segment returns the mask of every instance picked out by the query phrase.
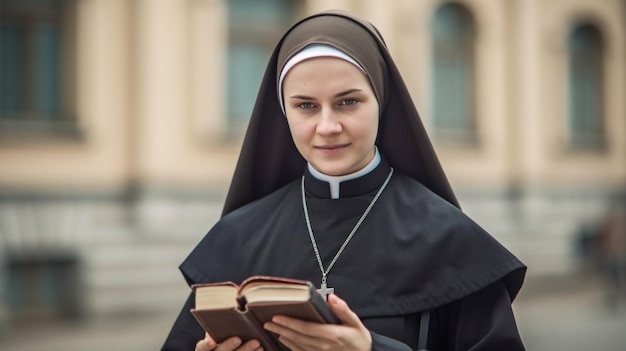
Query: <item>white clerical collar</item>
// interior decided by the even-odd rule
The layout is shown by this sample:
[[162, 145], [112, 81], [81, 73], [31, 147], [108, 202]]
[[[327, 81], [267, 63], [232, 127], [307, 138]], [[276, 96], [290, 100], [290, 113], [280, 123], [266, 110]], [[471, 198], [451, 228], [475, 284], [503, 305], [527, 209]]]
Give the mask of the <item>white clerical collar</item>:
[[329, 184], [331, 196], [332, 199], [338, 199], [340, 195], [340, 186], [341, 182], [347, 181], [361, 177], [369, 173], [377, 167], [381, 161], [381, 157], [377, 148], [375, 150], [375, 156], [369, 164], [362, 169], [356, 172], [350, 174], [339, 176], [333, 176], [322, 173], [318, 171], [309, 163], [307, 164], [309, 172], [317, 179], [323, 181], [328, 182]]

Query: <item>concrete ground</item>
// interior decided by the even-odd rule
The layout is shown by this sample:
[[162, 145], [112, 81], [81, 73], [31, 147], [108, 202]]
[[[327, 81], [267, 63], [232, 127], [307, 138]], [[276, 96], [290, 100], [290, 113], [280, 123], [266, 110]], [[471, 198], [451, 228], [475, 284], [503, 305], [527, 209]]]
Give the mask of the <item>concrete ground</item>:
[[[580, 276], [566, 279], [528, 279], [514, 306], [520, 330], [528, 350], [545, 351], [589, 351], [626, 351], [626, 303], [621, 304], [621, 308], [611, 308], [606, 304], [601, 282], [594, 276]], [[166, 312], [137, 314], [95, 319], [75, 324], [43, 324], [17, 327], [12, 330], [0, 340], [0, 350], [5, 351], [105, 351], [146, 351], [159, 349], [178, 311], [173, 310]]]
[[559, 351], [563, 350], [574, 351], [626, 351], [626, 295], [619, 304], [613, 305], [608, 303], [603, 283], [598, 277], [581, 275], [572, 279], [559, 279], [555, 282], [548, 279], [528, 282], [514, 305], [520, 331], [524, 340], [527, 350], [548, 351]]

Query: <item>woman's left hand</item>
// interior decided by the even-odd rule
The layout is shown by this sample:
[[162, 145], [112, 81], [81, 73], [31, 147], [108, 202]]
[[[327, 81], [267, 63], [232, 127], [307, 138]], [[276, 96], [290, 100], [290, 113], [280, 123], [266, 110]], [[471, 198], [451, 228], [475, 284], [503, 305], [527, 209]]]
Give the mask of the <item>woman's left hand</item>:
[[343, 324], [339, 325], [331, 324], [324, 324], [309, 322], [283, 316], [276, 316], [269, 322], [264, 325], [265, 329], [275, 333], [279, 334], [279, 340], [290, 349], [294, 351], [325, 350], [355, 350], [370, 351], [372, 343], [370, 332], [363, 324], [359, 318], [349, 307], [346, 302], [335, 295], [329, 295], [328, 302], [330, 306], [341, 320]]

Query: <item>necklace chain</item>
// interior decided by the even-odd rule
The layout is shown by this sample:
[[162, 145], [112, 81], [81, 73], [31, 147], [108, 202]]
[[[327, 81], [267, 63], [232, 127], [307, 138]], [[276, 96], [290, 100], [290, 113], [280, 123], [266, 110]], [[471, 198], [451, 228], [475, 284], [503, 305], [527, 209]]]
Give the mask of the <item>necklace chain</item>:
[[309, 236], [315, 253], [322, 276], [322, 284], [325, 285], [327, 276], [337, 260], [364, 220], [388, 184], [394, 171], [392, 167], [386, 179], [354, 227], [326, 269], [324, 269], [315, 238], [312, 229], [305, 197], [304, 176], [302, 177], [301, 186], [302, 201], [304, 214]]

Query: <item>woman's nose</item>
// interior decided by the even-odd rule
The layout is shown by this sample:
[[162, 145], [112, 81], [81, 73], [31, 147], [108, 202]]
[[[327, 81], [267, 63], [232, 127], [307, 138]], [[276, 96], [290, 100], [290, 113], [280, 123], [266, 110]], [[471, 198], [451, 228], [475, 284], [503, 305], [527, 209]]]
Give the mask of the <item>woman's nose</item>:
[[341, 132], [342, 128], [341, 124], [336, 112], [329, 108], [323, 108], [321, 112], [320, 118], [317, 127], [317, 133], [321, 135], [325, 135], [334, 134]]

